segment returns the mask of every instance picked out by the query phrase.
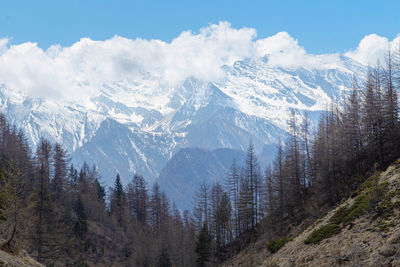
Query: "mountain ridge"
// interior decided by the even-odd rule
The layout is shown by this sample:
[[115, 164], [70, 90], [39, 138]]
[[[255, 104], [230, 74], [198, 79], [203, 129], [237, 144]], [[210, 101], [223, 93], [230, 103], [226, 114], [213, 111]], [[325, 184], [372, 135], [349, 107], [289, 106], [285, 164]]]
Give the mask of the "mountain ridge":
[[[269, 66], [268, 57], [257, 59], [245, 59], [223, 67], [225, 76], [217, 81], [207, 82], [192, 78], [187, 79], [178, 85], [167, 84], [158, 78], [145, 73], [136, 80], [110, 81], [102, 84], [90, 98], [77, 101], [36, 98], [10, 89], [2, 81], [0, 89], [1, 111], [7, 115], [11, 121], [26, 132], [30, 143], [35, 146], [41, 136], [60, 142], [70, 151], [73, 164], [79, 166], [84, 159], [89, 165], [97, 163], [106, 184], [111, 184], [116, 172], [120, 173], [125, 183], [131, 179], [133, 173], [141, 173], [151, 183], [157, 179], [162, 169], [173, 156], [183, 148], [199, 148], [208, 149], [227, 148], [244, 151], [252, 139], [259, 155], [265, 145], [272, 145], [285, 135], [289, 110], [294, 109], [298, 115], [304, 111], [309, 112], [315, 123], [318, 114], [328, 109], [328, 104], [332, 99], [341, 98], [351, 89], [354, 74], [362, 75], [367, 69], [351, 59], [344, 56], [339, 56], [319, 69], [307, 67], [289, 67]], [[124, 142], [115, 143], [112, 138], [119, 134], [113, 131], [113, 127], [124, 133]], [[112, 164], [105, 165], [106, 154], [115, 155], [111, 160]], [[116, 121], [112, 127], [102, 123], [108, 120]], [[88, 83], [81, 82], [80, 87], [92, 86]], [[114, 146], [108, 146], [109, 142], [114, 142]], [[103, 171], [107, 167], [110, 171]]]

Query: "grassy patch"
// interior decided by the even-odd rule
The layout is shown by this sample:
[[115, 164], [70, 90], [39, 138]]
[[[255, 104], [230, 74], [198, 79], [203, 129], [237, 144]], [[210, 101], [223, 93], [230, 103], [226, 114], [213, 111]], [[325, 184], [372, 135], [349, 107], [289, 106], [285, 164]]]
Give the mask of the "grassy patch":
[[304, 242], [306, 244], [313, 244], [317, 243], [322, 240], [330, 237], [340, 232], [341, 228], [339, 225], [331, 223], [328, 224], [323, 226], [318, 229], [314, 230], [310, 235]]
[[[376, 185], [373, 185], [370, 181], [366, 184], [373, 186], [369, 188], [364, 187], [361, 194], [355, 199], [353, 204], [349, 207], [343, 207], [337, 210], [334, 215], [330, 218], [329, 222], [333, 224], [338, 224], [346, 225], [353, 221], [362, 215], [369, 210], [379, 202], [379, 200], [383, 198], [387, 186], [387, 182]], [[389, 205], [382, 206], [382, 212], [386, 212], [392, 208], [387, 202], [384, 202]]]
[[335, 224], [340, 224], [343, 220], [344, 217], [348, 215], [349, 211], [348, 207], [346, 206], [339, 208], [335, 213], [329, 220], [330, 223]]
[[380, 220], [380, 221], [373, 227], [377, 230], [381, 232], [385, 232], [389, 231], [390, 228], [395, 226], [395, 223], [392, 221], [387, 222], [387, 221]]
[[[350, 206], [345, 206], [338, 209], [329, 220], [329, 223], [313, 231], [310, 235], [304, 242], [306, 244], [314, 244], [326, 238], [328, 238], [340, 232], [341, 227], [345, 226], [369, 211], [379, 203], [383, 199], [384, 199], [378, 207], [378, 213], [390, 215], [394, 207], [400, 206], [400, 204], [391, 203], [390, 199], [384, 198], [388, 183], [386, 182], [379, 184], [379, 173], [376, 173], [368, 178], [357, 190], [353, 196], [358, 196], [354, 199], [354, 203]], [[378, 226], [384, 229], [391, 225], [382, 224]]]
[[393, 204], [390, 198], [386, 198], [381, 202], [377, 208], [377, 215], [386, 219], [393, 215], [394, 203]]
[[352, 197], [353, 197], [359, 194], [365, 190], [366, 189], [368, 189], [378, 185], [379, 181], [379, 178], [381, 173], [380, 172], [376, 172], [372, 175], [362, 183], [352, 195]]
[[272, 253], [275, 253], [285, 245], [289, 240], [288, 238], [284, 237], [279, 239], [273, 240], [272, 240], [266, 244], [267, 249]]

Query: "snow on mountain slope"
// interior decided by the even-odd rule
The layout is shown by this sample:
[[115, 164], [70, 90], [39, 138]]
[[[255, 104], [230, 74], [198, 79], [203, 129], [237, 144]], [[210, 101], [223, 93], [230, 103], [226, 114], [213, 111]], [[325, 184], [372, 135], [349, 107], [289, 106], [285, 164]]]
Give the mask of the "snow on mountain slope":
[[[279, 137], [284, 135], [289, 108], [293, 108], [298, 111], [308, 110], [315, 118], [319, 112], [326, 110], [331, 99], [341, 97], [351, 88], [353, 73], [361, 78], [365, 70], [363, 66], [344, 56], [336, 56], [333, 61], [318, 68], [272, 66], [268, 64], [269, 57], [265, 56], [257, 59], [245, 59], [223, 67], [224, 76], [213, 83], [193, 78], [189, 78], [178, 84], [170, 84], [145, 72], [134, 80], [130, 79], [102, 83], [97, 90], [89, 90], [96, 93], [82, 100], [46, 99], [9, 89], [5, 82], [0, 87], [1, 111], [7, 114], [16, 125], [23, 128], [30, 142], [35, 145], [42, 135], [54, 141], [62, 142], [72, 154], [73, 163], [80, 164], [85, 160], [90, 164], [98, 164], [106, 184], [111, 184], [116, 172], [120, 172], [124, 180], [128, 181], [134, 172], [142, 173], [151, 182], [155, 180], [170, 158], [181, 149], [187, 147], [198, 147], [207, 149], [228, 148], [245, 150], [251, 139], [261, 154], [264, 145], [276, 143]], [[91, 84], [82, 82], [79, 86], [90, 88]]]

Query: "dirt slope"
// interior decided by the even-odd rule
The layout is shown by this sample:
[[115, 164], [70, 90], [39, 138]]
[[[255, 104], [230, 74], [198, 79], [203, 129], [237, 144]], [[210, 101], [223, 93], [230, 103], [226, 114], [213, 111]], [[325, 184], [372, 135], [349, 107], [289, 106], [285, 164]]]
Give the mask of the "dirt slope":
[[280, 250], [273, 254], [268, 251], [265, 244], [257, 243], [231, 260], [226, 266], [353, 266], [400, 266], [400, 161], [397, 161], [384, 172], [370, 177], [353, 196], [327, 214], [283, 246]]

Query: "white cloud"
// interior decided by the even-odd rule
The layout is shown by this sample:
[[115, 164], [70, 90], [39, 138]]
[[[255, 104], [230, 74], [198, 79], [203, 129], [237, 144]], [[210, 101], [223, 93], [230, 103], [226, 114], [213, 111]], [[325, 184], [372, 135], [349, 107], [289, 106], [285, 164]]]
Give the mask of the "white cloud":
[[399, 49], [400, 35], [391, 41], [384, 37], [382, 37], [376, 34], [371, 34], [364, 37], [360, 42], [356, 50], [345, 53], [345, 55], [365, 65], [369, 65], [374, 66], [379, 60], [382, 64], [384, 61], [388, 51], [389, 46], [390, 44], [391, 49], [395, 50]]
[[4, 39], [0, 39], [0, 55], [4, 53], [7, 49], [8, 48], [9, 40], [8, 38], [2, 38]]
[[[303, 67], [335, 67], [339, 59], [338, 54], [320, 55], [308, 54], [304, 48], [286, 32], [280, 32], [273, 36], [262, 39], [257, 39], [256, 29], [247, 28], [235, 29], [227, 22], [221, 22], [201, 29], [197, 34], [187, 30], [170, 42], [166, 42], [158, 40], [130, 39], [118, 36], [104, 41], [96, 41], [84, 38], [69, 47], [52, 46], [46, 50], [41, 49], [37, 44], [29, 42], [17, 45], [10, 45], [9, 39], [0, 39], [0, 83], [6, 83], [8, 88], [19, 90], [34, 96], [70, 99], [82, 98], [89, 96], [93, 96], [101, 85], [109, 81], [134, 81], [139, 78], [149, 76], [170, 84], [176, 84], [189, 77], [210, 81], [217, 80], [223, 76], [222, 66], [232, 64], [238, 60], [246, 58], [259, 58], [267, 54], [270, 66]], [[345, 54], [363, 63], [381, 57], [387, 39], [375, 35], [369, 35], [364, 38], [357, 49]]]

